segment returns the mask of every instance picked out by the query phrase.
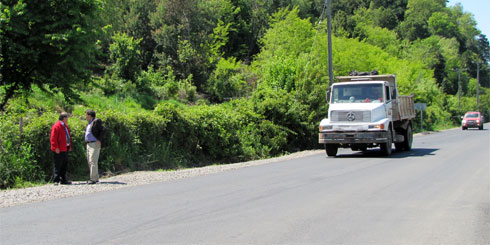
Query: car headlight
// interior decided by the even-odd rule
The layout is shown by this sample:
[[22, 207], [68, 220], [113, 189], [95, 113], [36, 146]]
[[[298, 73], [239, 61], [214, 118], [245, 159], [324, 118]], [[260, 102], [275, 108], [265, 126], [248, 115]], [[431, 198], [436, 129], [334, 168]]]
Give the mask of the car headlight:
[[476, 120], [476, 123], [479, 124], [481, 122], [478, 120]]
[[466, 120], [463, 120], [462, 123], [465, 124], [466, 124]]

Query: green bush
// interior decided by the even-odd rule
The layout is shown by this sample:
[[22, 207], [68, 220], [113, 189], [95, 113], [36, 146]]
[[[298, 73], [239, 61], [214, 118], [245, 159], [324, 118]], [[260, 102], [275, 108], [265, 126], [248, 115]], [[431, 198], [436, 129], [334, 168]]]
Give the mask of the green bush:
[[281, 144], [281, 148], [286, 151], [292, 152], [301, 149], [306, 149], [317, 146], [316, 139], [316, 130], [313, 130], [320, 121], [309, 122], [311, 108], [307, 105], [298, 100], [297, 92], [288, 92], [282, 89], [270, 88], [264, 86], [259, 88], [254, 93], [252, 97], [254, 111], [259, 115], [263, 115], [266, 119], [279, 126], [287, 135], [287, 142]]
[[184, 102], [194, 102], [196, 98], [197, 90], [196, 86], [193, 85], [193, 76], [191, 75], [184, 79], [177, 79], [171, 67], [169, 67], [155, 71], [153, 67], [149, 67], [148, 71], [142, 71], [137, 79], [137, 83], [139, 88], [139, 94], [146, 94], [157, 99], [177, 99]]
[[20, 120], [20, 116], [12, 116], [0, 115], [0, 136], [0, 188], [9, 188], [22, 181], [30, 181], [34, 182], [42, 179], [40, 168], [36, 163], [32, 150], [32, 145], [24, 141], [23, 140], [23, 134], [21, 133]]
[[189, 107], [180, 106], [167, 102], [160, 103], [155, 109], [155, 113], [164, 116], [169, 119], [167, 136], [173, 148], [184, 152], [183, 155], [187, 155], [190, 162], [199, 162], [203, 164], [214, 162], [231, 162], [261, 158], [282, 153], [287, 142], [288, 130], [267, 120], [253, 110], [253, 103], [245, 99], [240, 99], [217, 105], [200, 105]]
[[244, 74], [240, 73], [241, 63], [234, 58], [226, 59], [223, 58], [218, 61], [215, 71], [213, 72], [206, 85], [206, 92], [210, 95], [212, 100], [217, 102], [221, 102], [237, 97], [241, 97], [250, 93], [251, 89], [245, 80]]
[[136, 81], [136, 77], [140, 70], [141, 57], [140, 50], [140, 44], [142, 39], [135, 40], [135, 38], [131, 37], [124, 33], [115, 33], [112, 38], [112, 43], [109, 48], [110, 53], [110, 57], [113, 63], [108, 69], [111, 74], [115, 77], [134, 82]]

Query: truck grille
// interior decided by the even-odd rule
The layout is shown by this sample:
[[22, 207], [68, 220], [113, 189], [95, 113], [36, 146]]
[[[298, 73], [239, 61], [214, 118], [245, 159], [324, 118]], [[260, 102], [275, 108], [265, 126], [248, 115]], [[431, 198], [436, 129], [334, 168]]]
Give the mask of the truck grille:
[[371, 115], [369, 111], [331, 111], [331, 121], [334, 122], [370, 122], [371, 120]]

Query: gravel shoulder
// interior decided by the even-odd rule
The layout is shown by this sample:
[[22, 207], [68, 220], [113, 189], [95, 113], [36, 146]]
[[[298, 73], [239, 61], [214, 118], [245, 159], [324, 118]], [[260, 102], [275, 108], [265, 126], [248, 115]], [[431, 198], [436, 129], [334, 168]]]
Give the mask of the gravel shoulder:
[[216, 165], [172, 171], [156, 172], [158, 171], [138, 171], [100, 179], [100, 183], [93, 185], [87, 185], [85, 181], [76, 181], [71, 185], [60, 185], [56, 186], [52, 184], [48, 184], [41, 186], [19, 189], [12, 189], [0, 191], [0, 208], [10, 207], [29, 203], [45, 201], [82, 195], [88, 194], [96, 192], [108, 191], [135, 186], [161, 182], [171, 181], [181, 179], [217, 173], [241, 168], [250, 167], [304, 157], [319, 154], [323, 154], [325, 150], [313, 150], [309, 151], [304, 151], [269, 159], [259, 160], [230, 164]]

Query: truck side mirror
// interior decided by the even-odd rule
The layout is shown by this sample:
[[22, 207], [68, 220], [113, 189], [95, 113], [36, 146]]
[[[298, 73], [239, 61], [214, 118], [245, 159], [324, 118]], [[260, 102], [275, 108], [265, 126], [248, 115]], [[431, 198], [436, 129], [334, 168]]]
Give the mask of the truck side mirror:
[[465, 117], [462, 116], [459, 118], [463, 119]]

